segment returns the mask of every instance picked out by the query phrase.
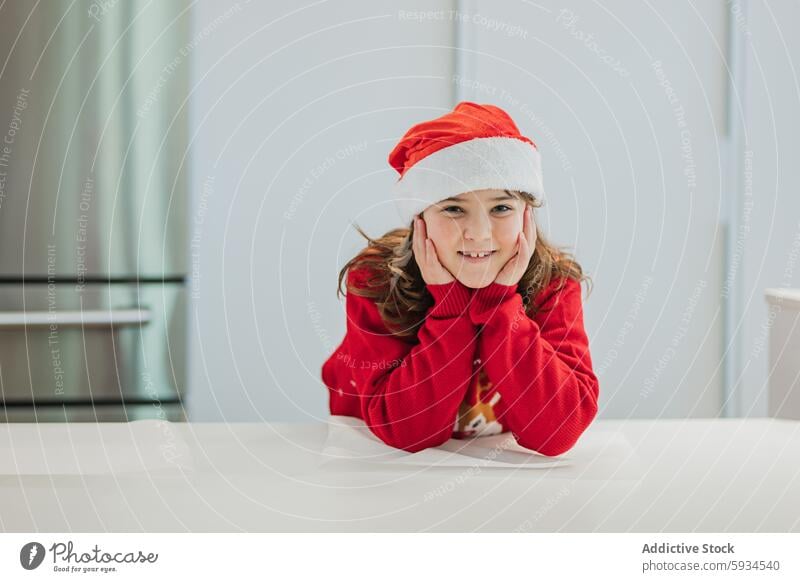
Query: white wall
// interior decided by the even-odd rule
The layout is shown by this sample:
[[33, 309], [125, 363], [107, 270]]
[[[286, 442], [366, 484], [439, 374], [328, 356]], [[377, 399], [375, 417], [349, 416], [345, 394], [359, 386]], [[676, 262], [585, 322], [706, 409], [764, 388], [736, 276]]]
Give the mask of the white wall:
[[[323, 2], [304, 7], [289, 3], [201, 2], [195, 6], [196, 47], [192, 50], [194, 139], [191, 154], [197, 245], [192, 249], [196, 295], [191, 308], [189, 412], [194, 420], [311, 420], [327, 416], [327, 395], [319, 377], [320, 366], [342, 338], [345, 326], [344, 304], [334, 296], [337, 271], [364, 243], [350, 225], [353, 219], [375, 236], [399, 224], [386, 191], [395, 177], [385, 157], [409, 125], [445, 112], [460, 97], [503, 105], [543, 150], [546, 199], [539, 221], [553, 240], [572, 249], [596, 285], [584, 308], [595, 367], [601, 378], [601, 417], [717, 416], [722, 405], [724, 206], [730, 185], [726, 177], [726, 19], [736, 5], [723, 1], [665, 4], [610, 2], [403, 2], [402, 10], [445, 10], [444, 16], [417, 21], [401, 17], [396, 3]], [[755, 152], [750, 228], [734, 279], [745, 299], [739, 312], [743, 378], [736, 395], [743, 414], [765, 415], [766, 352], [758, 350], [766, 338], [763, 287], [782, 286], [800, 215], [796, 163], [797, 92], [790, 60], [800, 49], [787, 24], [798, 20], [798, 5], [751, 3], [746, 25], [761, 64], [751, 63], [747, 101], [748, 147]]]
[[[201, 40], [192, 52], [194, 84], [192, 111], [196, 132], [192, 149], [194, 212], [199, 247], [193, 248], [195, 299], [191, 308], [189, 414], [195, 420], [310, 420], [328, 415], [327, 392], [319, 377], [322, 363], [342, 338], [345, 327], [344, 305], [335, 295], [337, 271], [365, 242], [348, 223], [354, 219], [373, 236], [398, 225], [386, 192], [394, 177], [386, 156], [413, 120], [439, 115], [451, 106], [452, 27], [441, 21], [426, 25], [400, 20], [393, 2], [348, 3], [326, 2], [304, 9], [293, 2], [240, 3], [202, 1], [195, 6], [195, 28]], [[425, 9], [450, 8], [449, 2], [419, 2]], [[214, 34], [201, 34], [210, 25]]]
[[[719, 43], [724, 50], [724, 9], [720, 3], [667, 3], [651, 9], [647, 4], [613, 0], [596, 3], [570, 1], [498, 4], [485, 1], [466, 3], [464, 10], [487, 18], [472, 17], [468, 35], [476, 49], [464, 69], [480, 83], [467, 97], [498, 101], [540, 143], [544, 159], [546, 202], [541, 215], [547, 232], [554, 241], [571, 248], [596, 285], [585, 303], [585, 320], [591, 342], [594, 365], [601, 382], [601, 417], [660, 417], [717, 416], [721, 406], [721, 303], [719, 293], [723, 258], [722, 237], [718, 227], [721, 200], [720, 133], [724, 118], [725, 81]], [[516, 35], [492, 21], [523, 25], [525, 32]]]
[[[795, 28], [800, 19], [800, 4], [786, 0], [774, 2], [755, 1], [749, 3], [745, 19], [739, 23], [746, 35], [748, 49], [746, 105], [747, 111], [747, 148], [752, 151], [752, 182], [749, 194], [742, 199], [742, 225], [750, 230], [740, 230], [742, 245], [740, 278], [743, 285], [742, 315], [737, 321], [742, 330], [741, 377], [736, 393], [742, 416], [764, 416], [767, 410], [768, 350], [771, 323], [780, 313], [770, 316], [763, 289], [775, 287], [800, 287], [800, 165], [800, 145], [797, 137], [800, 132], [800, 43]], [[786, 359], [796, 361], [799, 354], [785, 354]]]

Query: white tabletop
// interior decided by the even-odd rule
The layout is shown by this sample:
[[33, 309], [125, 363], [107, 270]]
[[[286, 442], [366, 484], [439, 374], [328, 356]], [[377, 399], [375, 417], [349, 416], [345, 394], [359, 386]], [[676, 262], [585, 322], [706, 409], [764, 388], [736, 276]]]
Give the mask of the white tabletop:
[[[487, 531], [635, 532], [660, 531], [784, 532], [800, 530], [800, 421], [769, 419], [597, 420], [585, 435], [587, 444], [568, 466], [534, 469], [397, 466], [360, 462], [331, 462], [320, 454], [327, 439], [327, 424], [247, 423], [173, 423], [141, 420], [133, 423], [11, 424], [0, 427], [0, 530], [10, 532], [34, 531], [113, 532], [255, 531]], [[627, 443], [627, 448], [596, 448], [606, 439]]]

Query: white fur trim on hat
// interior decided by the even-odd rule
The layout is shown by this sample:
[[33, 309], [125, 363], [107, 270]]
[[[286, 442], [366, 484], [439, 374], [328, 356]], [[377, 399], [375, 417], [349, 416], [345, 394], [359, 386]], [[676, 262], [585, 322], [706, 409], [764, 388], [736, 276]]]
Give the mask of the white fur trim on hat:
[[523, 191], [538, 196], [543, 196], [541, 161], [540, 153], [532, 144], [513, 137], [489, 137], [474, 139], [443, 148], [416, 162], [394, 185], [393, 194], [397, 210], [405, 224], [410, 224], [413, 217], [432, 204], [449, 197], [472, 191], [486, 189], [503, 189]]

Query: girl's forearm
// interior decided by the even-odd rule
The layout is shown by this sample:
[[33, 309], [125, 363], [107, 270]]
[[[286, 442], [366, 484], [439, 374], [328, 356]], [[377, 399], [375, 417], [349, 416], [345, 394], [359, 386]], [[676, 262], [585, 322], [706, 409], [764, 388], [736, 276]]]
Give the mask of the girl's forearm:
[[579, 283], [570, 281], [545, 308], [538, 323], [526, 315], [521, 297], [514, 288], [493, 286], [478, 290], [471, 311], [472, 320], [483, 326], [478, 343], [478, 353], [490, 378], [501, 395], [498, 420], [509, 427], [520, 445], [547, 455], [558, 455], [571, 448], [596, 415], [599, 385], [592, 368], [587, 339], [583, 325]]
[[[361, 399], [362, 417], [373, 433], [389, 445], [412, 452], [439, 445], [451, 437], [458, 408], [466, 393], [473, 373], [473, 363], [477, 350], [476, 325], [471, 322], [468, 312], [470, 293], [459, 283], [431, 287], [435, 302], [418, 333], [419, 343], [409, 349], [409, 345], [394, 338], [363, 335], [353, 337], [352, 348], [363, 357], [393, 360], [397, 365], [391, 369], [352, 371]], [[366, 310], [370, 305], [362, 304]]]

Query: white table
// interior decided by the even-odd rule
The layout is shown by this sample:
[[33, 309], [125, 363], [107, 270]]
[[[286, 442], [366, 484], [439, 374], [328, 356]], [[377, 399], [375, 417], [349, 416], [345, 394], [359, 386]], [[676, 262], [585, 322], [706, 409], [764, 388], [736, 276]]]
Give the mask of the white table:
[[623, 436], [631, 446], [631, 458], [610, 457], [566, 467], [533, 470], [402, 467], [357, 463], [321, 464], [320, 452], [327, 436], [326, 424], [185, 423], [177, 424], [154, 421], [99, 424], [11, 424], [0, 426], [0, 530], [11, 532], [33, 531], [114, 532], [255, 531], [496, 531], [627, 532], [666, 531], [779, 532], [800, 530], [800, 422], [774, 419], [667, 420], [598, 421], [589, 429]]

